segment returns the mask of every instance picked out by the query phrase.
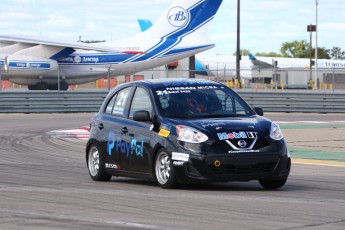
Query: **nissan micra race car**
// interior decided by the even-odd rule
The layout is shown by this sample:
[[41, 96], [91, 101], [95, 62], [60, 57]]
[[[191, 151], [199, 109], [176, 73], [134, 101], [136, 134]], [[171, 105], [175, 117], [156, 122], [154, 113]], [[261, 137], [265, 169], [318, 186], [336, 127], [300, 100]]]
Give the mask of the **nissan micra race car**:
[[90, 135], [86, 148], [86, 160], [91, 178], [96, 181], [108, 181], [113, 176], [119, 176], [143, 178], [157, 181], [162, 188], [173, 188], [181, 184], [257, 180], [266, 189], [277, 189], [286, 183], [290, 171], [291, 161], [285, 140], [278, 125], [263, 116], [262, 109], [252, 108], [232, 90], [220, 83], [206, 80], [176, 79], [162, 79], [140, 81], [122, 84], [113, 89], [105, 99], [98, 113], [92, 119], [90, 126]]

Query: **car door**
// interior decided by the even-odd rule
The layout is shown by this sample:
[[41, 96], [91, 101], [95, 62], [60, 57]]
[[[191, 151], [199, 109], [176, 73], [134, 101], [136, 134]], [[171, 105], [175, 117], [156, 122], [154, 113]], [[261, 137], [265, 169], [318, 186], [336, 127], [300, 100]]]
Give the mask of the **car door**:
[[123, 141], [130, 145], [131, 149], [129, 154], [125, 155], [122, 155], [122, 159], [123, 163], [128, 171], [143, 173], [151, 173], [151, 156], [152, 148], [150, 145], [150, 141], [152, 133], [152, 122], [138, 122], [133, 120], [133, 116], [136, 111], [140, 111], [144, 110], [149, 112], [152, 118], [153, 108], [151, 98], [149, 92], [145, 88], [141, 87], [137, 87], [134, 93], [129, 110], [128, 122], [121, 127], [122, 137]]
[[131, 93], [132, 87], [128, 87], [118, 91], [110, 100], [105, 110], [97, 124], [99, 129], [101, 129], [103, 134], [103, 145], [102, 149], [105, 154], [105, 165], [106, 169], [113, 170], [123, 170], [122, 155], [126, 154], [126, 149], [124, 149], [123, 144], [121, 133], [121, 129], [126, 121], [127, 112], [126, 111], [126, 107], [128, 107], [128, 103]]

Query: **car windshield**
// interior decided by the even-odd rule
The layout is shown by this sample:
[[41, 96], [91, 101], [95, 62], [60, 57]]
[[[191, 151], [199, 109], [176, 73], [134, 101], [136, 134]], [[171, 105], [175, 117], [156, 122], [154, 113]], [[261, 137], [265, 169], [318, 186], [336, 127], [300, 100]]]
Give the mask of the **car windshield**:
[[163, 116], [174, 118], [206, 118], [229, 117], [249, 116], [254, 114], [250, 107], [239, 97], [231, 90], [224, 86], [218, 85], [195, 85], [191, 86], [182, 86], [164, 87], [155, 89], [155, 95], [157, 96], [158, 106]]

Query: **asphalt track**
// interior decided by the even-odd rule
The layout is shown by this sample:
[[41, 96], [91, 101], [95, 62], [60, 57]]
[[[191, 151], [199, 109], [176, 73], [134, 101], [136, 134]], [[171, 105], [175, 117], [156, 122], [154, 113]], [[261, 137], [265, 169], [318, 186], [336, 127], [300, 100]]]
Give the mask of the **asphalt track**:
[[236, 182], [194, 186], [185, 186], [176, 190], [164, 190], [152, 182], [126, 178], [114, 178], [108, 183], [93, 182], [89, 177], [84, 158], [85, 140], [76, 138], [64, 138], [52, 134], [54, 130], [68, 129], [82, 127], [88, 124], [92, 114], [0, 114], [0, 229], [281, 229], [344, 229], [345, 223], [345, 149], [345, 114], [267, 114], [267, 116], [279, 122], [282, 128], [293, 158], [292, 170], [287, 184], [281, 189], [273, 191], [264, 190], [257, 182]]

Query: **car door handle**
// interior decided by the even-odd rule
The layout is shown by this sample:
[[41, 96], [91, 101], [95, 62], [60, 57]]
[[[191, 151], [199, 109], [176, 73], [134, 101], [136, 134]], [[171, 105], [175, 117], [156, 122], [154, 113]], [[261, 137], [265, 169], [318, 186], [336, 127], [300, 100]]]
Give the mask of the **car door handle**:
[[98, 128], [101, 130], [105, 128], [104, 127], [103, 123], [99, 123], [101, 124], [98, 124]]
[[128, 129], [129, 128], [125, 127], [121, 129], [121, 133], [124, 134], [128, 133]]

